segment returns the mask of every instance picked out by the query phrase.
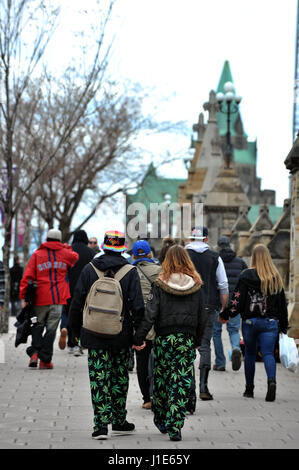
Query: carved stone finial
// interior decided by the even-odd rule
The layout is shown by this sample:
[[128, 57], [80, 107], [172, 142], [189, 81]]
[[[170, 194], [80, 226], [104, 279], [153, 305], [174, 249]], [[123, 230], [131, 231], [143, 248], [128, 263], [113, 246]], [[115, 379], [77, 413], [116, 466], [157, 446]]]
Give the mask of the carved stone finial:
[[197, 132], [197, 141], [200, 142], [203, 140], [204, 133], [205, 129], [204, 121], [204, 117], [203, 113], [200, 113], [199, 116], [198, 123], [194, 124], [193, 127], [193, 131], [196, 132]]
[[206, 110], [210, 113], [209, 114], [208, 122], [212, 122], [216, 123], [216, 112], [220, 111], [219, 110], [219, 104], [217, 100], [216, 99], [216, 93], [212, 90], [211, 89], [209, 96], [209, 101], [203, 104], [204, 110]]

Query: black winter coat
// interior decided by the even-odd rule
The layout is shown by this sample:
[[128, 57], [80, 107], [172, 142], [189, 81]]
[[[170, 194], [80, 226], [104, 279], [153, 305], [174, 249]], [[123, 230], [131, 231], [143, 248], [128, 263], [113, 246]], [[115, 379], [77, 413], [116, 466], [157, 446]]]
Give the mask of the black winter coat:
[[20, 300], [19, 294], [20, 284], [21, 280], [23, 276], [23, 268], [20, 264], [16, 264], [11, 268], [10, 269], [10, 299], [11, 301], [15, 301]]
[[243, 320], [259, 317], [260, 318], [273, 318], [279, 321], [279, 331], [285, 333], [287, 332], [288, 324], [288, 319], [287, 304], [284, 290], [277, 294], [272, 294], [264, 295], [261, 291], [261, 283], [259, 278], [255, 269], [248, 268], [242, 272], [230, 302], [226, 309], [220, 313], [221, 317], [226, 320], [240, 313]]
[[230, 248], [225, 248], [220, 250], [219, 254], [223, 261], [225, 268], [228, 280], [229, 288], [229, 299], [231, 299], [233, 293], [239, 279], [240, 273], [248, 267], [244, 260], [241, 258], [237, 257], [235, 252]]
[[205, 314], [203, 292], [199, 285], [194, 285], [191, 289], [184, 291], [180, 291], [172, 288], [158, 278], [157, 278], [154, 283], [146, 304], [145, 317], [135, 334], [133, 340], [135, 345], [141, 345], [153, 325], [157, 336], [164, 336], [176, 333], [184, 333], [189, 334], [195, 338], [195, 347], [200, 346], [205, 320]]
[[72, 249], [79, 254], [79, 258], [75, 265], [71, 268], [70, 268], [68, 272], [70, 293], [72, 297], [77, 282], [84, 266], [88, 263], [94, 258], [95, 254], [93, 250], [84, 243], [80, 241], [72, 242]]
[[[83, 347], [90, 349], [111, 349], [115, 350], [127, 347], [131, 347], [133, 343], [133, 328], [137, 328], [144, 316], [144, 305], [139, 276], [135, 267], [131, 270], [120, 280], [123, 296], [123, 327], [121, 332], [113, 338], [103, 338], [85, 330], [82, 326], [83, 320], [83, 310], [86, 298], [91, 286], [97, 279], [97, 275], [92, 266], [88, 263], [83, 269], [75, 288], [68, 316], [68, 326], [75, 338], [80, 338], [80, 342]], [[115, 273], [124, 265], [128, 264], [127, 260], [119, 254], [105, 254], [97, 258], [94, 258], [92, 262], [96, 268], [102, 271], [111, 270]]]

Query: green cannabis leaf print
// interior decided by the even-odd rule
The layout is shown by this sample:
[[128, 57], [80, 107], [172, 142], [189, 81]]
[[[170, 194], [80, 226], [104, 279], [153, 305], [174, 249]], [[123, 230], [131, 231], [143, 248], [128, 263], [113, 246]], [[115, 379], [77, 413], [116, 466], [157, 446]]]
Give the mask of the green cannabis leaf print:
[[102, 426], [110, 423], [117, 424], [121, 424], [125, 421], [126, 415], [126, 404], [129, 381], [129, 376], [128, 371], [130, 356], [130, 348], [125, 348], [117, 351], [113, 351], [100, 349], [90, 349], [88, 352], [88, 363], [90, 383], [91, 397], [94, 413], [94, 431]]
[[189, 398], [194, 370], [193, 366], [196, 356], [196, 352], [193, 337], [182, 333], [178, 333], [165, 336], [157, 336], [154, 345], [154, 376], [152, 404], [152, 409], [154, 413], [154, 420], [156, 424], [164, 424], [169, 435], [171, 436], [175, 434], [183, 427], [186, 414], [186, 405]]

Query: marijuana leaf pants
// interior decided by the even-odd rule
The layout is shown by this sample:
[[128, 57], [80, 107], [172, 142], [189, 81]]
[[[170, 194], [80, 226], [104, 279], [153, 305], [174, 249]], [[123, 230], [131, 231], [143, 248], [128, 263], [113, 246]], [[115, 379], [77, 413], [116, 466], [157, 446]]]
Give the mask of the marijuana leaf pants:
[[167, 431], [170, 437], [177, 433], [183, 427], [186, 414], [186, 406], [189, 397], [194, 370], [193, 366], [196, 356], [196, 352], [193, 338], [182, 333], [179, 333], [166, 336], [157, 336], [154, 343], [154, 371], [153, 388], [152, 409], [154, 413], [154, 420], [156, 424], [164, 424]]
[[125, 348], [117, 351], [113, 351], [101, 349], [88, 349], [88, 363], [92, 403], [94, 414], [94, 428], [95, 430], [110, 423], [122, 425], [126, 417], [126, 403], [129, 381], [129, 375], [128, 371], [130, 356], [130, 348]]

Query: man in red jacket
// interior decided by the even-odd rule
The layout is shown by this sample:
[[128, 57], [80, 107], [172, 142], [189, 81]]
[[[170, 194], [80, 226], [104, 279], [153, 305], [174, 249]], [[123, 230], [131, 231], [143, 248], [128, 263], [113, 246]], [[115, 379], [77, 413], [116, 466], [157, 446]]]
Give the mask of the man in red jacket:
[[[70, 296], [69, 284], [67, 278], [67, 273], [68, 267], [72, 267], [77, 261], [79, 257], [77, 253], [72, 250], [71, 246], [61, 243], [62, 235], [60, 230], [50, 229], [47, 235], [47, 239], [32, 255], [29, 261], [20, 284], [20, 297], [22, 300], [22, 307], [26, 306], [25, 295], [29, 280], [37, 281], [37, 285], [34, 310], [36, 315], [36, 322], [32, 328], [32, 342], [31, 346], [27, 348], [27, 353], [30, 357], [29, 367], [37, 367], [38, 363], [38, 358], [40, 360], [39, 369], [53, 369], [53, 364], [51, 361], [53, 354], [53, 347], [57, 329], [61, 317], [62, 307]], [[43, 334], [45, 328], [45, 334]]]

